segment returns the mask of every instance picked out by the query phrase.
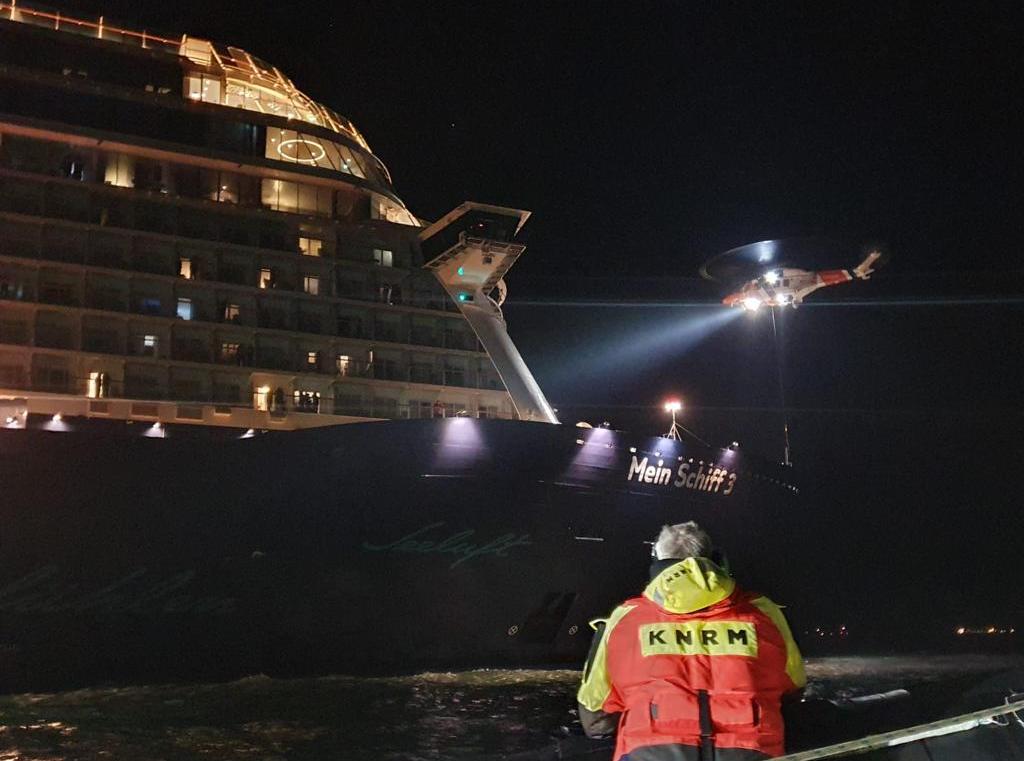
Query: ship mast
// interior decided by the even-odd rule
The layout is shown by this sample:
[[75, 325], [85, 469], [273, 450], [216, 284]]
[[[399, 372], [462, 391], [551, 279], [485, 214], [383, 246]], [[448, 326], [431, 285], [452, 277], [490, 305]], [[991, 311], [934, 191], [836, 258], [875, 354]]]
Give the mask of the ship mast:
[[[426, 268], [432, 271], [473, 329], [507, 389], [519, 419], [558, 424], [555, 413], [509, 335], [500, 306], [505, 294], [503, 277], [526, 247], [512, 240], [529, 216], [529, 212], [477, 203], [465, 202], [419, 234]], [[500, 302], [490, 296], [496, 289]]]

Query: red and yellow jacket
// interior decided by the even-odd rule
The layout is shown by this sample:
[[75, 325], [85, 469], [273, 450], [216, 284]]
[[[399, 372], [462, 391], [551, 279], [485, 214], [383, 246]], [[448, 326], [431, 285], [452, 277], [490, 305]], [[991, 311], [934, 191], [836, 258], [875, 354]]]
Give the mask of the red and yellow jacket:
[[780, 705], [782, 694], [802, 688], [806, 681], [801, 656], [780, 608], [767, 598], [741, 591], [727, 573], [706, 558], [692, 558], [670, 565], [651, 581], [642, 596], [625, 601], [605, 621], [594, 622], [601, 639], [592, 650], [578, 695], [579, 704], [589, 712], [620, 713], [615, 760], [644, 747], [644, 758], [658, 758], [657, 746], [665, 746], [666, 758], [676, 758], [684, 745], [694, 749], [713, 745], [719, 758], [775, 756], [783, 753], [783, 723]]

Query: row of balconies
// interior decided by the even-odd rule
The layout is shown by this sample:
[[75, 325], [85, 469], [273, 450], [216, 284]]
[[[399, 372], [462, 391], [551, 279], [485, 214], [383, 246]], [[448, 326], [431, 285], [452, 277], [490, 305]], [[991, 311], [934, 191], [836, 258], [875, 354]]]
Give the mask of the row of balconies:
[[213, 364], [298, 373], [308, 373], [481, 389], [502, 390], [502, 383], [489, 367], [470, 368], [460, 364], [454, 365], [378, 356], [372, 360], [326, 348], [288, 347], [247, 343], [230, 334], [202, 337], [172, 336], [169, 350], [162, 348], [157, 335], [138, 335], [130, 337], [113, 330], [84, 329], [79, 342], [74, 331], [60, 326], [40, 324], [35, 327], [34, 336], [29, 336], [28, 323], [0, 320], [0, 343], [128, 357], [146, 357], [194, 363]]
[[[5, 156], [0, 151], [0, 210], [36, 216], [50, 217], [86, 224], [117, 227], [196, 239], [294, 252], [298, 250], [297, 237], [290, 232], [292, 219], [274, 212], [274, 207], [264, 205], [257, 194], [248, 213], [229, 210], [228, 194], [216, 192], [211, 196], [205, 193], [178, 197], [161, 191], [160, 187], [126, 187], [90, 183], [74, 176], [62, 178], [58, 169], [51, 175], [38, 175], [39, 167]], [[367, 224], [370, 214], [368, 198], [364, 198], [354, 217], [342, 215], [336, 219]], [[303, 215], [319, 212], [295, 208], [281, 210]], [[407, 259], [403, 254], [398, 261], [404, 264]]]
[[[177, 278], [200, 287], [209, 284], [233, 285], [278, 293], [307, 293], [306, 277], [317, 278], [317, 296], [347, 299], [394, 306], [406, 306], [437, 311], [458, 312], [457, 306], [440, 290], [427, 287], [403, 287], [396, 272], [394, 278], [373, 277], [369, 280], [356, 277], [361, 271], [315, 260], [301, 269], [292, 264], [284, 265], [272, 258], [254, 261], [246, 265], [227, 261], [213, 261], [214, 255], [202, 260], [140, 252], [128, 256], [108, 250], [73, 252], [54, 246], [18, 243], [8, 240], [0, 242], [0, 253], [21, 258], [97, 267]], [[187, 267], [189, 277], [182, 277], [181, 272]]]
[[374, 418], [438, 418], [464, 416], [483, 418], [511, 418], [512, 414], [497, 404], [470, 405], [467, 401], [401, 400], [361, 393], [349, 385], [339, 385], [325, 393], [311, 389], [297, 389], [288, 394], [283, 388], [253, 387], [240, 383], [181, 381], [172, 380], [166, 384], [155, 378], [147, 376], [129, 376], [122, 380], [75, 379], [65, 373], [38, 371], [21, 383], [10, 387], [43, 392], [91, 397], [98, 399], [132, 399], [150, 401], [168, 401], [264, 409], [275, 415], [283, 415], [293, 412], [313, 413]]
[[[196, 299], [188, 299], [188, 321], [239, 325], [251, 328], [261, 328], [417, 345], [466, 351], [481, 351], [477, 338], [466, 330], [451, 328], [440, 329], [415, 323], [407, 315], [396, 319], [370, 319], [359, 315], [340, 313], [344, 306], [334, 310], [329, 304], [314, 312], [309, 302], [291, 302], [286, 309], [260, 302], [261, 298], [255, 303], [240, 304], [221, 299], [217, 304]], [[105, 311], [169, 318], [173, 308], [181, 306], [181, 301], [156, 298], [146, 293], [131, 293], [111, 288], [101, 288], [83, 289], [76, 283], [39, 281], [37, 294], [33, 294], [32, 283], [0, 281], [0, 300], [20, 301], [76, 308], [83, 307]]]

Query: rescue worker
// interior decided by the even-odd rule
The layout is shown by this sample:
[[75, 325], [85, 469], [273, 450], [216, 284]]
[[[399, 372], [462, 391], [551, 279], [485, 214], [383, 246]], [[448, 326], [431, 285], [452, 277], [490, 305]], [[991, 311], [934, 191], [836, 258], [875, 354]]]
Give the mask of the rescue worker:
[[606, 620], [594, 621], [595, 634], [578, 694], [580, 720], [588, 737], [606, 736], [617, 730], [615, 761], [751, 761], [784, 754], [781, 700], [783, 694], [801, 689], [806, 683], [802, 659], [780, 608], [766, 597], [740, 590], [725, 570], [709, 558], [713, 550], [709, 536], [693, 522], [663, 527], [652, 550], [651, 580], [641, 596], [623, 602]]

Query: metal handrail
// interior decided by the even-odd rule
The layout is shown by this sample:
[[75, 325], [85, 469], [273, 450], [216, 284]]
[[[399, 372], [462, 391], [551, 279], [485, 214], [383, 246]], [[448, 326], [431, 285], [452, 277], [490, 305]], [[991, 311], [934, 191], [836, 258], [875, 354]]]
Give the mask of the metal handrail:
[[822, 759], [861, 754], [875, 750], [898, 746], [922, 740], [968, 731], [987, 724], [997, 724], [996, 718], [1024, 710], [1024, 700], [907, 728], [869, 736], [816, 749], [794, 753], [779, 757], [777, 761], [815, 761]]

